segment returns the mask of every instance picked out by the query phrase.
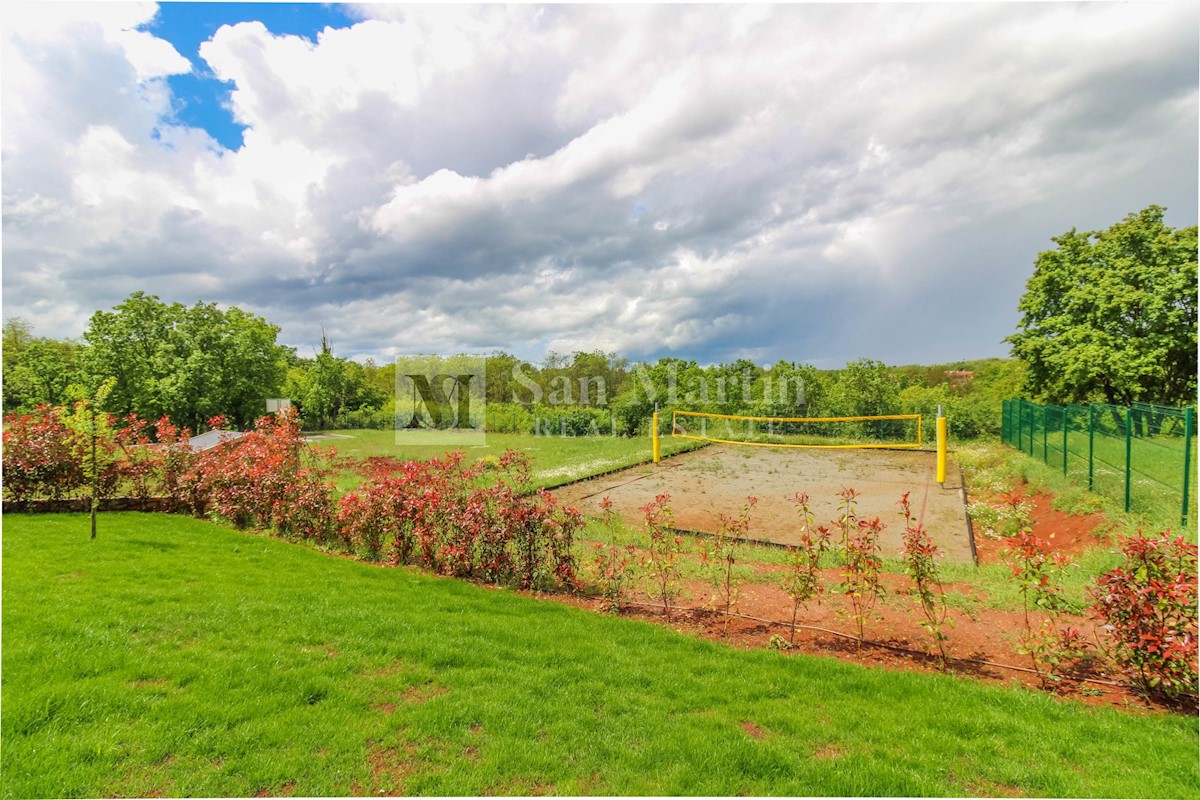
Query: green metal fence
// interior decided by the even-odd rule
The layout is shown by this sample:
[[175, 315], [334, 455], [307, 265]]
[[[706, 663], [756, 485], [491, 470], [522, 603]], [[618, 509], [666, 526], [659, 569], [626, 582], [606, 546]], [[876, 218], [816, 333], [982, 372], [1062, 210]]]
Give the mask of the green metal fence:
[[1178, 509], [1181, 526], [1195, 525], [1196, 409], [1141, 404], [1125, 407], [1102, 404], [1057, 406], [1037, 404], [1019, 398], [1003, 402], [1002, 441], [1057, 468], [1090, 490], [1123, 501], [1125, 510], [1157, 515]]

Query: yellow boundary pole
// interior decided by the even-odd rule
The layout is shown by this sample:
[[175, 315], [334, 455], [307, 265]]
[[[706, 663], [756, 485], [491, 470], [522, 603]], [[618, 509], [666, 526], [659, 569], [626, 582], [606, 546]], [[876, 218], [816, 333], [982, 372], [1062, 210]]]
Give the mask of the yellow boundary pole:
[[653, 463], [658, 464], [661, 459], [661, 452], [659, 430], [659, 413], [657, 410], [653, 413], [652, 420], [652, 455]]
[[936, 422], [937, 452], [937, 481], [943, 488], [946, 478], [947, 446], [947, 421], [942, 412], [941, 406], [939, 404]]

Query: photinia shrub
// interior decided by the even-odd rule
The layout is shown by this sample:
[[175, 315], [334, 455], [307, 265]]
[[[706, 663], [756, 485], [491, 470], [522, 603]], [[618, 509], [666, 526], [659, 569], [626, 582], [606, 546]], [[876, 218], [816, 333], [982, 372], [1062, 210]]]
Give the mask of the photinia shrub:
[[1197, 694], [1197, 546], [1189, 543], [1181, 536], [1171, 537], [1168, 530], [1155, 536], [1138, 535], [1120, 538], [1119, 545], [1125, 560], [1120, 566], [1100, 576], [1089, 590], [1092, 615], [1103, 623], [1103, 628], [1114, 639], [1113, 657], [1132, 682], [1144, 691], [1172, 698]]
[[[393, 563], [413, 563], [449, 575], [475, 578], [527, 588], [552, 585], [575, 588], [576, 580], [572, 543], [584, 520], [575, 509], [561, 507], [550, 492], [529, 492], [529, 457], [510, 449], [494, 464], [485, 461], [465, 467], [461, 451], [436, 460], [400, 462], [389, 475], [377, 478], [356, 492], [343, 495], [336, 517], [337, 535], [346, 545], [368, 558], [386, 557]], [[480, 486], [483, 472], [490, 471], [493, 483]]]
[[789, 643], [794, 643], [797, 618], [800, 608], [809, 601], [820, 596], [823, 590], [819, 572], [822, 558], [829, 548], [831, 531], [827, 526], [814, 526], [814, 518], [809, 505], [809, 495], [797, 492], [794, 499], [799, 508], [802, 520], [798, 545], [786, 545], [788, 556], [787, 571], [783, 574], [782, 587], [793, 601]]
[[173, 498], [177, 508], [201, 516], [205, 510], [196, 467], [199, 455], [190, 448], [190, 429], [176, 427], [166, 415], [153, 424], [159, 467], [159, 485], [163, 494]]
[[606, 496], [599, 502], [603, 513], [603, 522], [609, 533], [609, 540], [607, 544], [600, 542], [593, 543], [594, 553], [590, 571], [598, 589], [601, 600], [601, 609], [616, 613], [620, 611], [625, 592], [634, 580], [636, 554], [632, 543], [622, 547], [617, 544], [617, 534], [618, 518], [610, 498]]
[[150, 498], [161, 481], [162, 467], [161, 449], [152, 444], [151, 429], [147, 423], [135, 414], [131, 414], [122, 420], [123, 426], [115, 430], [115, 443], [120, 453], [116, 466], [123, 489], [132, 497], [143, 499]]
[[838, 493], [840, 498], [839, 508], [840, 514], [835, 523], [841, 534], [841, 546], [844, 551], [858, 527], [858, 520], [856, 510], [856, 499], [860, 494], [853, 488], [845, 487]]
[[[290, 410], [256, 420], [255, 429], [238, 438], [227, 440], [186, 460], [186, 471], [174, 478], [185, 504], [197, 513], [211, 512], [238, 527], [271, 527], [283, 534], [323, 540], [331, 533], [333, 516], [331, 487], [325, 479], [329, 462], [336, 456], [330, 451], [318, 451], [304, 446], [298, 415]], [[216, 428], [225, 422], [219, 416], [209, 421]]]
[[723, 636], [727, 635], [729, 614], [736, 605], [740, 595], [740, 586], [734, 571], [737, 554], [738, 541], [748, 536], [751, 509], [757, 504], [757, 497], [749, 496], [737, 519], [721, 512], [717, 532], [701, 549], [701, 562], [714, 588], [710, 601], [713, 606], [721, 609], [724, 615], [723, 626]]
[[879, 518], [868, 520], [858, 518], [855, 512], [855, 499], [859, 494], [853, 489], [845, 489], [841, 492], [842, 502], [842, 512], [837, 523], [842, 532], [842, 580], [837, 588], [850, 602], [852, 616], [856, 625], [859, 648], [865, 639], [864, 630], [865, 622], [877, 602], [885, 593], [880, 577], [882, 562], [879, 538], [884, 526]]
[[60, 499], [72, 497], [83, 488], [86, 482], [82, 466], [83, 446], [65, 420], [61, 409], [47, 405], [38, 405], [33, 413], [21, 415], [13, 414], [5, 415], [3, 435], [3, 491], [6, 498], [20, 501], [38, 498]]
[[656, 496], [655, 500], [642, 507], [645, 531], [650, 539], [643, 563], [646, 576], [652, 588], [652, 593], [661, 600], [665, 617], [670, 620], [671, 602], [679, 596], [681, 573], [678, 561], [683, 549], [683, 542], [674, 529], [669, 505], [670, 495], [665, 493]]
[[907, 572], [914, 584], [913, 590], [924, 618], [922, 625], [929, 633], [937, 646], [942, 666], [946, 666], [947, 660], [945, 627], [953, 622], [948, 619], [948, 606], [938, 572], [936, 560], [940, 556], [940, 552], [923, 526], [913, 515], [909, 501], [909, 493], [905, 492], [899, 503], [905, 523], [905, 529], [902, 535], [902, 558]]
[[[1023, 601], [1023, 632], [1018, 636], [1016, 650], [1019, 654], [1028, 655], [1043, 687], [1061, 680], [1063, 668], [1083, 655], [1083, 641], [1068, 629], [1057, 629], [1058, 614], [1069, 607], [1060, 582], [1063, 571], [1072, 564], [1065, 554], [1052, 551], [1049, 542], [1036, 536], [1027, 528], [1023, 528], [1009, 539], [1009, 546], [1002, 553], [1013, 577], [1018, 581]], [[1041, 616], [1035, 629], [1031, 613]]]

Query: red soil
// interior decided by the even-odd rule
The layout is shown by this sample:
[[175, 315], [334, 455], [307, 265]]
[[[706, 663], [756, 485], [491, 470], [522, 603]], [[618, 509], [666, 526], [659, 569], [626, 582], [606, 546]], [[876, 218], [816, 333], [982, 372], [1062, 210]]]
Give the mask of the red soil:
[[[918, 622], [923, 618], [914, 598], [907, 594], [907, 579], [887, 574], [883, 581], [890, 594], [873, 609], [864, 626], [865, 644], [855, 641], [856, 626], [844, 596], [829, 594], [800, 610], [794, 642], [784, 652], [830, 656], [866, 666], [934, 672], [941, 670], [935, 644]], [[685, 600], [675, 601], [669, 622], [664, 618], [661, 603], [644, 595], [634, 596], [621, 615], [663, 624], [678, 631], [748, 649], [766, 649], [775, 635], [788, 641], [792, 604], [785, 592], [774, 584], [744, 584], [733, 612], [753, 618], [730, 617], [728, 621], [709, 602], [712, 586], [695, 580], [685, 586]], [[978, 607], [969, 615], [953, 608], [948, 614], [954, 625], [944, 629], [948, 637], [949, 672], [995, 683], [1041, 689], [1041, 684], [1028, 659], [1013, 652], [1014, 639], [1023, 626], [1022, 614]], [[1127, 709], [1165, 707], [1146, 700], [1121, 683], [1121, 676], [1109, 673], [1100, 658], [1080, 664], [1058, 683], [1049, 684], [1052, 693], [1098, 705], [1109, 705]], [[1095, 652], [1096, 625], [1088, 619], [1063, 615], [1059, 624], [1079, 628]], [[538, 594], [542, 598], [600, 611], [600, 601], [588, 597]], [[967, 585], [947, 585], [946, 590], [979, 597], [979, 591]], [[839, 577], [830, 570], [824, 577], [826, 586], [836, 582]]]
[[[1103, 513], [1098, 512], [1085, 515], [1074, 515], [1052, 508], [1053, 496], [1045, 491], [1026, 495], [1027, 487], [1022, 485], [1013, 492], [1017, 500], [1027, 502], [1032, 506], [1030, 514], [1034, 534], [1050, 543], [1053, 549], [1070, 554], [1077, 554], [1094, 547], [1108, 544], [1107, 540], [1095, 533], [1107, 521]], [[1004, 541], [976, 535], [976, 548], [980, 564], [1001, 562]], [[992, 499], [993, 503], [1003, 502], [998, 499]]]

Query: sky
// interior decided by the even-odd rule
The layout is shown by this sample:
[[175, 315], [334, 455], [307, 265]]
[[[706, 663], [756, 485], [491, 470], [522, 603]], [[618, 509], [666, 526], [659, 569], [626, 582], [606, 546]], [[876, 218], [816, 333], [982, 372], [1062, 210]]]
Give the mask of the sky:
[[710, 364], [745, 357], [766, 365], [782, 358], [832, 369], [861, 356], [904, 365], [1006, 355], [1033, 260], [1063, 231], [1102, 229], [1151, 204], [1165, 205], [1167, 225], [1197, 224], [1200, 4], [1144, 2], [730, 5], [324, 5], [214, 3], [8, 3], [0, 10], [0, 160], [4, 317], [23, 316], [40, 336], [77, 337], [92, 314], [139, 290], [188, 305], [201, 301], [241, 306], [281, 326], [280, 341], [311, 357], [325, 333], [338, 355], [384, 361], [401, 354], [508, 351], [525, 358], [597, 348], [640, 360], [672, 355]]

